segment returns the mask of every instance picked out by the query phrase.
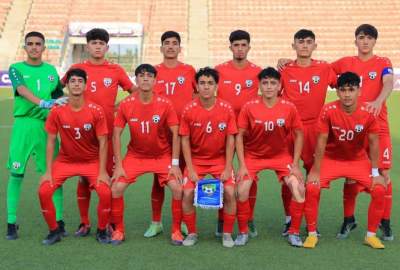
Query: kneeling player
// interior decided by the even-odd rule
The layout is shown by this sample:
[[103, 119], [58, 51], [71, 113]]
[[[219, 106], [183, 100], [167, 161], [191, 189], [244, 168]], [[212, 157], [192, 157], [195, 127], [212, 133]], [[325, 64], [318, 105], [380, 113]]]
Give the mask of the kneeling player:
[[[304, 243], [304, 247], [314, 248], [319, 240], [316, 234], [320, 188], [328, 188], [331, 181], [342, 177], [354, 180], [364, 189], [370, 193], [371, 197], [368, 213], [368, 230], [364, 243], [374, 248], [384, 249], [384, 246], [376, 235], [376, 231], [383, 214], [384, 207], [385, 183], [383, 177], [379, 175], [378, 167], [379, 151], [379, 142], [378, 138], [379, 126], [373, 114], [368, 112], [366, 104], [356, 102], [360, 92], [359, 86], [360, 82], [359, 76], [351, 72], [346, 72], [339, 76], [337, 93], [339, 100], [325, 105], [322, 109], [318, 125], [319, 134], [315, 154], [314, 164], [307, 178], [305, 213], [309, 235]], [[369, 159], [367, 152], [366, 139], [369, 143]]]
[[[292, 220], [288, 240], [292, 246], [303, 246], [299, 234], [304, 205], [304, 188], [303, 177], [299, 167], [299, 161], [303, 143], [303, 137], [302, 126], [299, 114], [293, 104], [278, 97], [278, 93], [281, 89], [280, 74], [274, 68], [266, 68], [258, 74], [262, 96], [247, 102], [243, 107], [239, 115], [238, 122], [239, 132], [236, 138], [236, 148], [240, 164], [237, 177], [238, 183], [237, 215], [239, 228], [239, 233], [234, 245], [245, 245], [248, 241], [248, 221], [250, 212], [249, 197], [249, 192], [253, 182], [258, 180], [257, 174], [262, 170], [269, 169], [274, 170], [282, 184], [286, 184], [290, 189], [292, 194], [291, 207]], [[294, 134], [294, 156], [292, 157], [288, 148], [288, 142], [289, 134]]]
[[235, 219], [236, 208], [235, 195], [234, 196], [235, 185], [233, 177], [232, 163], [234, 148], [234, 136], [237, 132], [234, 112], [230, 104], [220, 99], [215, 97], [219, 76], [216, 70], [207, 67], [199, 70], [196, 76], [196, 80], [199, 97], [187, 105], [184, 110], [181, 119], [180, 134], [182, 137], [182, 150], [187, 167], [185, 171], [183, 199], [183, 219], [187, 226], [189, 233], [182, 245], [191, 246], [197, 242], [196, 217], [195, 209], [193, 205], [195, 183], [208, 174], [220, 179], [223, 183], [224, 187], [224, 213], [223, 236], [223, 246], [228, 247], [233, 247], [234, 243], [231, 235]]
[[[182, 176], [179, 167], [179, 160], [180, 144], [178, 134], [178, 119], [171, 102], [167, 99], [153, 93], [153, 88], [157, 72], [154, 67], [148, 64], [142, 64], [136, 68], [135, 72], [138, 88], [138, 92], [123, 100], [120, 104], [115, 121], [113, 141], [115, 160], [116, 165], [113, 177], [114, 181], [112, 187], [112, 205], [111, 216], [115, 229], [112, 234], [111, 242], [115, 245], [120, 244], [124, 239], [124, 225], [123, 216], [124, 206], [123, 193], [130, 184], [135, 182], [138, 177], [146, 173], [153, 173], [157, 175], [159, 183], [162, 187], [168, 186], [172, 193], [172, 230], [171, 239], [173, 245], [181, 245], [183, 240], [180, 230], [182, 215], [182, 188], [179, 182]], [[131, 138], [125, 158], [121, 159], [121, 134], [126, 124], [128, 124]], [[172, 148], [170, 142], [170, 133], [172, 133]]]
[[[109, 217], [111, 204], [111, 191], [109, 185], [109, 177], [106, 170], [107, 150], [107, 122], [102, 108], [96, 104], [85, 101], [83, 94], [85, 87], [87, 76], [84, 70], [78, 69], [71, 69], [66, 76], [66, 83], [69, 93], [69, 104], [53, 108], [49, 115], [46, 124], [46, 130], [48, 134], [46, 158], [47, 162], [47, 171], [42, 177], [42, 181], [38, 191], [42, 213], [48, 225], [50, 232], [48, 236], [43, 240], [43, 244], [50, 245], [61, 240], [61, 233], [58, 225], [56, 221], [55, 211], [52, 199], [53, 193], [69, 178], [75, 176], [85, 177], [89, 182], [91, 186], [97, 193], [99, 197], [98, 212], [98, 228], [96, 238], [101, 243], [109, 243], [109, 237], [106, 231], [106, 226], [109, 221]], [[53, 157], [55, 142], [58, 133], [61, 139], [61, 150], [53, 163]]]

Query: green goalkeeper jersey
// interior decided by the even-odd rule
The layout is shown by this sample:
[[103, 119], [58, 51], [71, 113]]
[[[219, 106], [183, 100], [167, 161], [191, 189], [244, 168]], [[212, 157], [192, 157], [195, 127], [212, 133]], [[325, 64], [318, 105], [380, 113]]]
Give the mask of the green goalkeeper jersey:
[[46, 100], [59, 97], [63, 95], [62, 85], [61, 85], [58, 74], [54, 66], [44, 62], [41, 64], [36, 66], [30, 65], [25, 62], [19, 62], [11, 65], [9, 69], [9, 75], [14, 91], [14, 117], [25, 117], [34, 118], [42, 120], [46, 119], [49, 110], [40, 108], [39, 106], [31, 102], [18, 94], [17, 87], [24, 86], [38, 98]]

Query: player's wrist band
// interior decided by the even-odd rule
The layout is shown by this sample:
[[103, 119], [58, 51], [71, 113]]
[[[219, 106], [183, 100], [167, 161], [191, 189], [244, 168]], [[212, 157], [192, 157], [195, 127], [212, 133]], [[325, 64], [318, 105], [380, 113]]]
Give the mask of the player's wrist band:
[[372, 168], [371, 173], [373, 177], [376, 177], [380, 175], [379, 172], [378, 168]]
[[179, 166], [179, 159], [172, 159], [171, 165], [172, 164], [174, 166]]

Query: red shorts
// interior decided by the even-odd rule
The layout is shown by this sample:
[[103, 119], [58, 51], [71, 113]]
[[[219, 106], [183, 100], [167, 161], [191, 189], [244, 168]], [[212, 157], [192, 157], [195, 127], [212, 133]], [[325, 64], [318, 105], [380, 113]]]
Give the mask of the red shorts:
[[61, 162], [56, 159], [52, 165], [52, 172], [53, 184], [56, 188], [62, 185], [68, 178], [76, 176], [80, 176], [85, 178], [88, 182], [90, 187], [93, 188], [97, 183], [97, 179], [99, 171], [99, 161], [84, 163], [77, 163]]
[[[209, 174], [210, 175], [214, 178], [220, 178], [221, 173], [225, 170], [225, 165], [197, 165], [193, 164], [194, 169], [196, 172], [200, 180], [201, 179], [205, 177], [205, 176]], [[183, 188], [186, 189], [194, 189], [196, 185], [195, 182], [191, 181], [188, 176], [188, 172], [187, 167], [184, 172], [184, 184]], [[224, 186], [233, 186], [235, 185], [234, 174], [232, 170], [232, 174], [231, 177], [224, 182]]]
[[282, 157], [278, 159], [255, 159], [245, 158], [245, 162], [249, 173], [249, 178], [243, 180], [250, 180], [258, 181], [258, 177], [257, 175], [260, 171], [265, 170], [271, 170], [275, 171], [279, 181], [283, 181], [283, 178], [290, 175], [290, 167], [293, 162], [292, 158], [290, 156]]
[[391, 138], [389, 133], [384, 133], [386, 134], [379, 134], [379, 168], [382, 169], [390, 169], [392, 164], [392, 149]]
[[[303, 122], [303, 128], [304, 140], [303, 147], [301, 155], [301, 159], [303, 160], [303, 167], [308, 171], [310, 170], [313, 164], [314, 158], [315, 146], [316, 146], [318, 134], [317, 129], [317, 125], [316, 123], [308, 124], [304, 124]], [[291, 134], [288, 145], [290, 153], [293, 155], [294, 147], [294, 134]]]
[[153, 173], [157, 175], [159, 183], [162, 187], [166, 185], [168, 181], [176, 179], [168, 178], [169, 169], [171, 168], [171, 157], [166, 158], [144, 159], [135, 158], [128, 154], [125, 157], [123, 161], [123, 168], [127, 176], [126, 178], [124, 177], [114, 180], [118, 182], [131, 183], [135, 183], [138, 177], [146, 173]]
[[371, 170], [371, 164], [369, 160], [346, 161], [342, 161], [334, 160], [324, 157], [321, 162], [320, 179], [320, 188], [329, 188], [330, 182], [336, 180], [340, 178], [346, 178], [354, 181], [358, 183], [360, 187], [360, 191], [364, 189], [370, 189], [372, 185]]

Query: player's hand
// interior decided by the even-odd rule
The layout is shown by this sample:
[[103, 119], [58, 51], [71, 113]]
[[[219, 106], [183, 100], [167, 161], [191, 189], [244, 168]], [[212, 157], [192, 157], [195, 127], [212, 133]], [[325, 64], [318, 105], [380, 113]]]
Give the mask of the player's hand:
[[320, 180], [319, 177], [320, 179], [320, 173], [318, 172], [313, 168], [312, 168], [307, 176], [307, 183], [310, 183], [319, 184]]
[[238, 171], [237, 172], [236, 180], [238, 181], [242, 181], [247, 178], [250, 178], [248, 170], [246, 166], [240, 166]]
[[114, 170], [112, 178], [111, 178], [112, 180], [121, 178], [122, 177], [128, 178], [127, 177], [125, 171], [122, 166], [116, 166]]
[[42, 99], [41, 101], [40, 99], [39, 107], [45, 109], [49, 109], [54, 106], [55, 101], [54, 99], [46, 100]]
[[199, 181], [199, 178], [196, 172], [197, 171], [192, 170], [188, 170], [188, 177], [190, 181], [197, 182]]
[[290, 174], [295, 176], [300, 182], [304, 182], [304, 178], [301, 170], [299, 166], [297, 165], [299, 164], [293, 164], [291, 165]]
[[385, 179], [383, 176], [379, 175], [380, 176], [373, 177], [372, 180], [372, 188], [376, 185], [381, 184], [379, 185], [383, 185], [386, 189], [387, 185]]
[[97, 185], [98, 185], [102, 182], [108, 185], [110, 185], [110, 178], [107, 172], [105, 170], [104, 172], [100, 172], [97, 178]]
[[54, 103], [57, 105], [63, 105], [68, 104], [69, 98], [70, 97], [61, 97], [57, 99], [56, 99]]
[[176, 179], [179, 183], [182, 183], [182, 173], [179, 167], [179, 166], [172, 165], [170, 169], [169, 170], [168, 175], [168, 179], [172, 178], [171, 177]]
[[382, 102], [376, 100], [371, 102], [366, 102], [367, 106], [366, 105], [368, 112], [375, 114], [374, 115], [374, 116], [378, 116], [379, 115], [382, 108]]
[[277, 69], [280, 71], [281, 70], [288, 64], [293, 62], [293, 60], [291, 59], [284, 58], [280, 58], [278, 61], [277, 65]]
[[225, 168], [221, 174], [220, 179], [223, 183], [224, 182], [232, 177], [232, 168], [230, 167], [225, 167]]
[[50, 173], [46, 171], [44, 175], [41, 176], [40, 181], [40, 185], [45, 182], [48, 181], [50, 182], [51, 186], [53, 185], [53, 181], [51, 173]]

